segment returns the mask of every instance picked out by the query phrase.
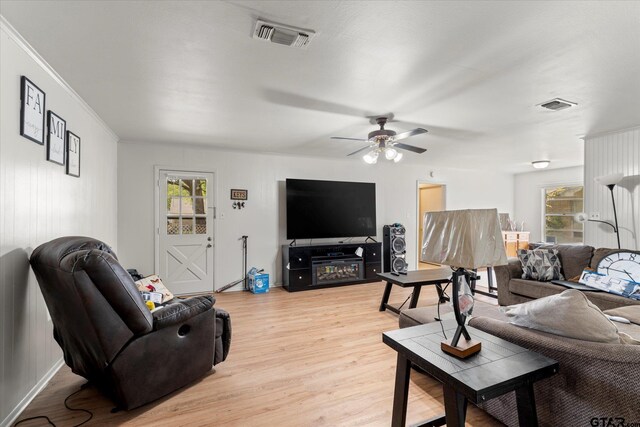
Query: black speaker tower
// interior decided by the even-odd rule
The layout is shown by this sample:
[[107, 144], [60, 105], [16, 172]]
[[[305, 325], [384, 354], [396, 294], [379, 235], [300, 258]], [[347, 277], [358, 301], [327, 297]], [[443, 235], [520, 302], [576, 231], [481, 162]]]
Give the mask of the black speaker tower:
[[397, 223], [390, 225], [384, 225], [383, 230], [383, 272], [407, 273], [406, 251], [405, 227]]

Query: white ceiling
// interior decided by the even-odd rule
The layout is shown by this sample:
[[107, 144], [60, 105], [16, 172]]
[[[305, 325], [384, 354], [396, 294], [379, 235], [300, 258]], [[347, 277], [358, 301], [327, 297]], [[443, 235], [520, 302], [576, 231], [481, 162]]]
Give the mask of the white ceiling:
[[[40, 1], [1, 1], [1, 13], [113, 129], [123, 141], [206, 145], [250, 151], [341, 157], [365, 145], [358, 142], [329, 140], [329, 136], [363, 137], [374, 128], [364, 116], [393, 112], [398, 122], [386, 126], [399, 132], [422, 126], [430, 131], [405, 142], [429, 149], [424, 155], [406, 153], [405, 160], [431, 166], [488, 167], [511, 172], [531, 171], [530, 161], [550, 158], [553, 168], [583, 164], [582, 136], [640, 125], [640, 1], [553, 2], [283, 1]], [[318, 33], [307, 50], [300, 50], [251, 39], [255, 19], [260, 18], [314, 30]], [[577, 102], [579, 106], [559, 112], [543, 111], [535, 105], [557, 97]]]

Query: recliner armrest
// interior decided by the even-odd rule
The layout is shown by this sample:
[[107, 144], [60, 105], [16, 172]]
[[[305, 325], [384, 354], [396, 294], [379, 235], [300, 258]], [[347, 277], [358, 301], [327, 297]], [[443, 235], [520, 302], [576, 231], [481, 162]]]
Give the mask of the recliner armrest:
[[212, 309], [215, 301], [214, 296], [198, 296], [185, 299], [179, 300], [166, 306], [159, 310], [153, 312], [153, 330], [158, 330], [173, 325], [181, 323], [205, 311]]

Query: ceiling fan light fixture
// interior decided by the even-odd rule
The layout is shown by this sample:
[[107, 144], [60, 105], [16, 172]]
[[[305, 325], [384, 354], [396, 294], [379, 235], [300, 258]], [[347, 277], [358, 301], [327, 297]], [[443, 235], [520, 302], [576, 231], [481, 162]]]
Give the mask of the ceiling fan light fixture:
[[388, 160], [394, 160], [397, 156], [399, 154], [398, 151], [391, 147], [390, 147], [385, 150], [385, 158]]
[[368, 153], [363, 156], [363, 160], [368, 164], [373, 164], [377, 163], [377, 161], [379, 154], [377, 151], [373, 150], [372, 151]]
[[371, 117], [372, 122], [378, 124], [380, 128], [369, 133], [366, 139], [361, 138], [330, 136], [331, 139], [362, 141], [368, 143], [368, 145], [353, 152], [346, 156], [354, 155], [370, 150], [361, 157], [368, 164], [375, 164], [382, 155], [384, 159], [398, 163], [403, 157], [402, 150], [407, 150], [414, 153], [421, 154], [427, 151], [426, 149], [407, 144], [399, 141], [419, 135], [427, 133], [427, 129], [418, 128], [398, 134], [395, 130], [385, 129], [385, 124], [394, 116], [390, 113], [382, 116]]

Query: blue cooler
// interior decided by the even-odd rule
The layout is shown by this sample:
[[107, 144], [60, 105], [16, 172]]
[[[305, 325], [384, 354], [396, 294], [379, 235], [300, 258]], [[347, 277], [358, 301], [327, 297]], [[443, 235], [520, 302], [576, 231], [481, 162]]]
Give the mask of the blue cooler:
[[261, 273], [258, 274], [254, 273], [250, 273], [248, 276], [248, 283], [249, 289], [253, 294], [265, 293], [269, 292], [269, 274]]

